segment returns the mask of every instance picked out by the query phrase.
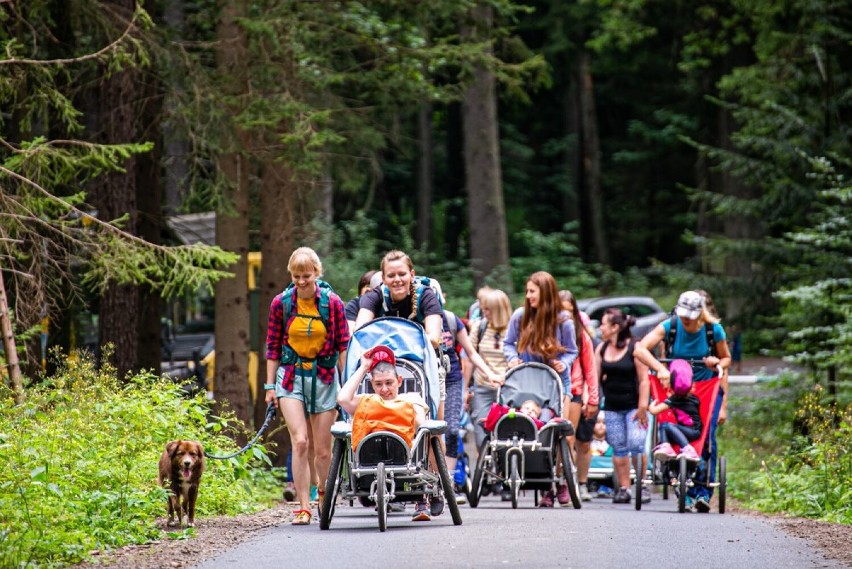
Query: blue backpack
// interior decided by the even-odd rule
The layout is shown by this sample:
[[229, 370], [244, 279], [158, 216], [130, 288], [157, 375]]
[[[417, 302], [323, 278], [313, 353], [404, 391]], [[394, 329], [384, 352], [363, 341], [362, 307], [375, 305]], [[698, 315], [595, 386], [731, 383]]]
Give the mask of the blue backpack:
[[[423, 291], [427, 288], [431, 288], [435, 293], [442, 311], [444, 307], [442, 294], [437, 280], [424, 276], [415, 275], [412, 281], [414, 285], [415, 295], [415, 311], [406, 317], [411, 320], [415, 320], [422, 323], [425, 317], [424, 317], [421, 304]], [[381, 309], [383, 314], [375, 316], [382, 316], [390, 311], [391, 300], [389, 288], [382, 283], [381, 290], [383, 299]]]

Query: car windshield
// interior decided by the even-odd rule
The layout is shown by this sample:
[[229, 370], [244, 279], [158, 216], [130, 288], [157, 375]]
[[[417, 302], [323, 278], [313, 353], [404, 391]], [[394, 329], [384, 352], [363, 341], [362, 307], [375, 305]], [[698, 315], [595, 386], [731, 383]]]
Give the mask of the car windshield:
[[622, 305], [617, 305], [602, 307], [594, 311], [589, 315], [591, 319], [599, 321], [601, 320], [604, 313], [608, 308], [616, 308], [621, 309], [622, 313], [632, 315], [637, 318], [649, 315], [659, 311], [650, 306], [642, 304], [620, 304]]

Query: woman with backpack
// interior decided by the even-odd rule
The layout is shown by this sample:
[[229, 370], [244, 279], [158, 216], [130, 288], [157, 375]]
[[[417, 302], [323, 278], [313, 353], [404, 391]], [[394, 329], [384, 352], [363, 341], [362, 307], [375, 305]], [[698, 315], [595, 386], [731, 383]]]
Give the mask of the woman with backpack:
[[561, 290], [559, 294], [563, 309], [570, 314], [577, 332], [579, 354], [572, 364], [570, 391], [564, 393], [563, 416], [576, 426], [576, 437], [569, 437], [569, 446], [575, 449], [580, 498], [584, 501], [591, 501], [591, 496], [587, 487], [588, 476], [591, 460], [591, 443], [599, 409], [599, 380], [595, 356], [595, 346], [581, 318], [581, 314], [575, 296], [568, 290]]
[[[703, 460], [699, 467], [698, 479], [705, 477], [703, 469], [707, 468], [709, 482], [715, 482], [717, 449], [716, 436], [717, 424], [724, 423], [727, 416], [727, 370], [731, 360], [725, 332], [718, 319], [708, 309], [705, 298], [697, 291], [686, 291], [680, 295], [673, 316], [655, 327], [636, 345], [636, 356], [656, 372], [662, 386], [669, 389], [671, 377], [670, 370], [653, 355], [652, 351], [661, 341], [665, 347], [665, 359], [701, 360], [704, 365], [697, 366], [693, 363], [693, 381], [706, 381], [715, 376], [717, 365], [722, 367], [722, 381], [712, 415], [706, 445], [702, 454]], [[686, 496], [687, 506], [703, 513], [709, 512], [713, 488], [702, 485], [694, 485]]]
[[350, 336], [343, 302], [327, 283], [320, 280], [322, 265], [316, 253], [308, 247], [300, 247], [293, 252], [287, 264], [293, 283], [273, 299], [270, 307], [266, 345], [266, 403], [272, 403], [281, 411], [289, 432], [292, 448], [292, 470], [299, 509], [294, 511], [293, 525], [309, 525], [312, 517], [309, 498], [310, 479], [309, 456], [309, 437], [313, 439], [315, 470], [319, 478], [318, 488], [323, 489], [330, 464], [332, 440], [330, 429], [337, 417], [335, 366], [342, 372]]
[[376, 318], [384, 316], [395, 316], [415, 321], [423, 326], [433, 347], [439, 348], [442, 338], [442, 320], [443, 308], [433, 288], [416, 282], [413, 263], [408, 255], [398, 249], [387, 252], [381, 262], [382, 284], [368, 291], [361, 296], [360, 307], [355, 325], [355, 329]]
[[[540, 362], [552, 367], [562, 379], [564, 392], [570, 393], [571, 385], [571, 367], [578, 353], [574, 324], [570, 315], [562, 309], [555, 279], [548, 272], [541, 271], [531, 274], [527, 281], [524, 306], [515, 311], [510, 320], [503, 348], [508, 368], [527, 362]], [[567, 485], [562, 484], [557, 487], [557, 498], [561, 504], [567, 504], [570, 500]], [[553, 492], [547, 491], [543, 494], [539, 507], [553, 507]]]
[[480, 369], [475, 369], [472, 374], [473, 382], [471, 408], [471, 420], [475, 426], [475, 437], [478, 449], [487, 436], [480, 420], [484, 420], [488, 413], [492, 403], [497, 402], [497, 389], [503, 382], [503, 377], [508, 367], [503, 351], [503, 345], [512, 311], [510, 300], [506, 293], [498, 289], [491, 289], [481, 294], [480, 300], [481, 319], [472, 321], [470, 335], [472, 351], [480, 355], [494, 376], [490, 376]]
[[[645, 447], [648, 425], [648, 413], [650, 389], [647, 366], [640, 361], [636, 354], [638, 348], [632, 337], [630, 328], [635, 324], [635, 318], [616, 308], [607, 308], [602, 318], [600, 327], [602, 339], [596, 350], [596, 356], [604, 398], [607, 441], [613, 449], [613, 464], [617, 485], [612, 498], [613, 503], [630, 503], [632, 499], [630, 492], [630, 455], [643, 457], [641, 469], [636, 475], [640, 476], [647, 470], [647, 458]], [[650, 491], [643, 484], [641, 500], [644, 504], [650, 501]]]
[[445, 310], [443, 315], [442, 346], [443, 351], [449, 356], [450, 368], [446, 377], [446, 395], [444, 411], [444, 418], [448, 426], [445, 438], [445, 455], [447, 467], [450, 472], [454, 472], [457, 464], [462, 411], [468, 381], [463, 377], [461, 363], [457, 347], [461, 347], [467, 354], [476, 371], [485, 375], [487, 381], [492, 384], [499, 384], [502, 380], [502, 376], [492, 370], [473, 346], [466, 328], [459, 317], [449, 310]]

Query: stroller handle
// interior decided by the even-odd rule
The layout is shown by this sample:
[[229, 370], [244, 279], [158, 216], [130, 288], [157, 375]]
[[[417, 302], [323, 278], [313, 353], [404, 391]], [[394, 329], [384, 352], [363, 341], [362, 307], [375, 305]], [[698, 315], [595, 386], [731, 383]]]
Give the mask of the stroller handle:
[[[665, 364], [671, 363], [677, 359], [681, 359], [694, 366], [697, 365], [704, 365], [704, 361], [702, 359], [688, 358], [659, 358], [658, 361]], [[717, 372], [718, 377], [722, 378], [724, 370], [721, 365], [717, 364], [715, 367]], [[649, 369], [649, 373], [656, 376], [656, 370]]]

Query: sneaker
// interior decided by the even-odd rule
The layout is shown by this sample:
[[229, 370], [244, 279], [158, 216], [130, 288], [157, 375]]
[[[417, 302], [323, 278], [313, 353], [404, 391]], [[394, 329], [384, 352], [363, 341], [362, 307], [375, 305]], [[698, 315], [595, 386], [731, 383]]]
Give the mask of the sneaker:
[[424, 501], [425, 502], [417, 502], [415, 506], [415, 511], [412, 517], [412, 521], [431, 521], [430, 508], [429, 503]]
[[538, 506], [543, 508], [545, 507], [550, 508], [554, 507], [554, 495], [552, 491], [547, 491], [543, 493], [538, 505]]
[[284, 500], [290, 502], [294, 501], [296, 498], [296, 494], [295, 487], [293, 482], [287, 482], [283, 494]]
[[431, 498], [430, 509], [430, 514], [434, 517], [441, 515], [444, 510], [445, 503], [443, 497], [439, 496]]
[[401, 502], [391, 502], [389, 505], [389, 512], [400, 513], [405, 511], [406, 507], [405, 503]]
[[685, 499], [685, 511], [693, 512], [697, 511], [695, 509], [695, 499], [690, 496], [686, 496]]
[[455, 496], [456, 500], [456, 504], [463, 505], [467, 503], [467, 496], [463, 493], [457, 493]]
[[692, 446], [693, 445], [687, 445], [681, 449], [681, 452], [679, 456], [685, 457], [687, 461], [699, 462], [700, 457], [698, 454]]
[[605, 485], [599, 485], [597, 492], [597, 498], [610, 498], [613, 494], [613, 489]]
[[677, 456], [671, 444], [667, 443], [661, 443], [654, 449], [653, 454], [654, 459], [665, 462], [676, 457]]
[[700, 513], [710, 513], [710, 508], [709, 499], [704, 496], [700, 496], [695, 499], [694, 506], [696, 511]]
[[506, 488], [505, 488], [501, 490], [501, 501], [506, 502], [511, 501], [512, 499], [512, 494], [510, 490]]
[[651, 494], [648, 488], [647, 488], [643, 486], [641, 489], [641, 502], [642, 504], [646, 504], [651, 502]]
[[614, 503], [625, 504], [629, 504], [631, 501], [631, 496], [629, 491], [625, 488], [619, 488], [613, 496], [612, 501]]
[[591, 501], [592, 498], [587, 486], [587, 484], [583, 483], [585, 484], [580, 484], [579, 489], [579, 494], [581, 501], [587, 501], [585, 502]]
[[569, 504], [571, 500], [567, 484], [557, 484], [556, 495], [557, 499], [560, 505], [565, 505]]

